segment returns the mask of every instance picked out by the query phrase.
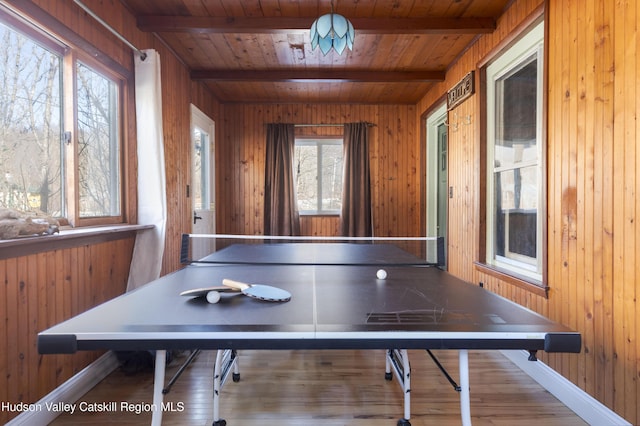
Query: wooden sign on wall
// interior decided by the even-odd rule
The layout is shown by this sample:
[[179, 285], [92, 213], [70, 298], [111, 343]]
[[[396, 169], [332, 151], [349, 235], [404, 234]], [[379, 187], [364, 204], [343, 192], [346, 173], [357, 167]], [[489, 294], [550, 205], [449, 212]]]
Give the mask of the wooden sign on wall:
[[469, 97], [475, 92], [474, 75], [474, 71], [471, 71], [466, 75], [451, 89], [447, 93], [447, 109], [450, 110], [454, 108], [465, 100]]

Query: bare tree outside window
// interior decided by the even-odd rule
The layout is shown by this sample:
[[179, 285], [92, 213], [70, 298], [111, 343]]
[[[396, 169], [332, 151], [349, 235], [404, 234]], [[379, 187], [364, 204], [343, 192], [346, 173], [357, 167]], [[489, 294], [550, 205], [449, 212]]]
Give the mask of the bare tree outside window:
[[111, 216], [120, 215], [120, 206], [119, 147], [117, 129], [117, 88], [116, 84], [82, 64], [77, 65], [78, 144], [79, 172], [80, 217]]
[[64, 215], [62, 167], [61, 128], [62, 119], [61, 106], [61, 57], [8, 27], [0, 23], [0, 38], [3, 48], [0, 52], [0, 124], [0, 163], [2, 167], [0, 178], [0, 206], [24, 211], [39, 210], [53, 216]]
[[301, 213], [314, 214], [338, 214], [341, 208], [342, 198], [343, 150], [342, 139], [321, 139], [317, 140], [307, 139], [296, 139], [294, 173], [296, 180], [298, 208]]

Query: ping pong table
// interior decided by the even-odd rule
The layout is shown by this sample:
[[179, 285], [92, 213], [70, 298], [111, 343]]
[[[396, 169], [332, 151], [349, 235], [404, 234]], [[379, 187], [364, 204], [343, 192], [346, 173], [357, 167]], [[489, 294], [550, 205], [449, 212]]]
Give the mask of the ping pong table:
[[[534, 360], [536, 351], [578, 353], [581, 349], [581, 334], [482, 288], [463, 281], [392, 244], [332, 243], [305, 242], [233, 244], [179, 270], [103, 304], [40, 333], [37, 347], [42, 354], [71, 353], [81, 350], [156, 350], [153, 407], [160, 407], [165, 376], [165, 350], [217, 350], [214, 372], [213, 407], [214, 426], [227, 424], [220, 416], [220, 392], [230, 372], [235, 382], [239, 380], [238, 349], [361, 349], [384, 350], [386, 354], [386, 379], [396, 376], [404, 394], [404, 412], [397, 425], [410, 425], [410, 366], [407, 349], [458, 349], [461, 415], [463, 425], [471, 425], [468, 356], [468, 350], [524, 349], [530, 351]], [[239, 295], [224, 295], [218, 303], [212, 305], [202, 298], [186, 298], [179, 295], [184, 290], [221, 284], [224, 278], [275, 286], [291, 293], [291, 300], [283, 303], [266, 302]], [[162, 410], [155, 408], [151, 424], [161, 424]], [[377, 279], [376, 274], [382, 267], [387, 273], [386, 279]]]

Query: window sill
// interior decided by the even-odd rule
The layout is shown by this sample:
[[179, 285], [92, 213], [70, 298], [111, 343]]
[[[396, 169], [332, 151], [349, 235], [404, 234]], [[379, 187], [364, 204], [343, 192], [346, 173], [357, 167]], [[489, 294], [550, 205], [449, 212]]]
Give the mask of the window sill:
[[153, 228], [153, 225], [112, 225], [107, 226], [61, 229], [59, 233], [51, 235], [35, 236], [9, 240], [0, 240], [0, 259], [5, 259], [34, 254], [66, 248], [75, 247], [82, 245], [93, 244], [127, 238], [134, 236], [139, 231]]
[[512, 272], [483, 263], [479, 262], [474, 262], [476, 270], [480, 271], [505, 282], [530, 292], [536, 295], [548, 298], [549, 287], [541, 282], [517, 275]]
[[340, 216], [340, 212], [299, 212], [300, 217], [314, 217], [312, 216], [321, 217], [338, 217]]

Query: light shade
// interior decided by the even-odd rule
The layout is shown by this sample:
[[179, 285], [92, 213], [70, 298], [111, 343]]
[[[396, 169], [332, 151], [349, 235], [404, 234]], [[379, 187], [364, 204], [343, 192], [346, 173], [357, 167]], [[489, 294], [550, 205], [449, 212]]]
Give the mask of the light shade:
[[323, 15], [313, 22], [310, 31], [311, 45], [314, 50], [318, 45], [325, 56], [332, 48], [340, 55], [347, 46], [352, 51], [355, 34], [354, 28], [350, 21], [341, 15], [333, 13], [333, 5], [331, 13]]

